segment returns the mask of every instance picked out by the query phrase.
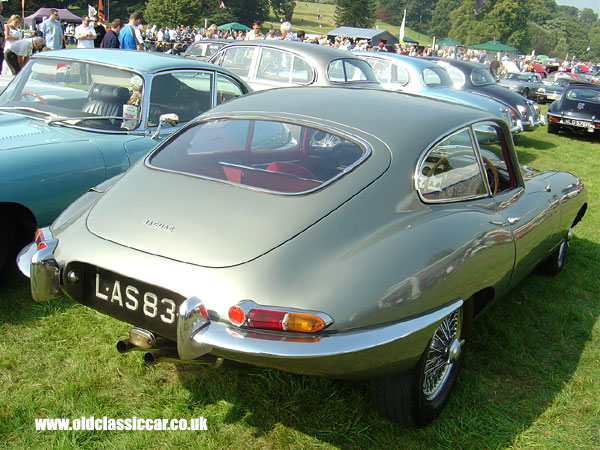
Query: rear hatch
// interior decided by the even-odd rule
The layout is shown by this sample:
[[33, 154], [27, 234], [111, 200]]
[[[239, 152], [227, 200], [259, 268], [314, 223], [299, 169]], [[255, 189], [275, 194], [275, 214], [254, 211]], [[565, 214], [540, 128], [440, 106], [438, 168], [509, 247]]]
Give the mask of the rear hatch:
[[306, 194], [284, 195], [255, 190], [214, 180], [151, 168], [142, 163], [138, 164], [108, 191], [90, 211], [87, 222], [90, 231], [101, 238], [148, 253], [207, 267], [224, 267], [236, 265], [255, 259], [304, 231], [370, 184], [386, 170], [390, 163], [389, 149], [382, 147], [373, 149], [372, 154], [352, 171], [319, 190]]

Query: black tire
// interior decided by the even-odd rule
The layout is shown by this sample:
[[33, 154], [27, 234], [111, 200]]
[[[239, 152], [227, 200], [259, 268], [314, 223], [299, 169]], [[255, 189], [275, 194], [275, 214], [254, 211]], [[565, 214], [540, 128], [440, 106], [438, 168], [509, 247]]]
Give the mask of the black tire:
[[14, 225], [11, 222], [5, 223], [0, 222], [0, 282], [4, 281], [13, 270], [15, 266], [15, 261], [16, 253]]
[[543, 272], [549, 275], [555, 275], [559, 273], [562, 269], [564, 265], [564, 260], [568, 247], [568, 233], [563, 239], [559, 247], [542, 263], [541, 268]]
[[[377, 379], [371, 380], [371, 394], [375, 409], [385, 418], [409, 428], [422, 427], [432, 422], [439, 414], [447, 402], [456, 383], [458, 374], [464, 357], [464, 340], [465, 330], [463, 316], [463, 306], [446, 317], [436, 330], [424, 353], [415, 367], [410, 371]], [[437, 371], [429, 370], [432, 375], [426, 376], [425, 371], [427, 367], [443, 362], [442, 366]], [[449, 330], [454, 336], [446, 342], [441, 342]]]
[[527, 88], [525, 88], [523, 92], [523, 95], [526, 99], [529, 98], [529, 89]]
[[559, 133], [559, 129], [558, 125], [555, 124], [548, 121], [547, 126], [547, 132], [550, 134], [557, 134]]

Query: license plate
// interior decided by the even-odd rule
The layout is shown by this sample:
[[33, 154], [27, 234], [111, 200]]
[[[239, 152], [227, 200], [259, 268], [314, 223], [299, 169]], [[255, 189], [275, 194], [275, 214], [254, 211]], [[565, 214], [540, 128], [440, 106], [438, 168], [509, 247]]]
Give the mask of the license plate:
[[572, 119], [564, 119], [563, 122], [568, 125], [585, 128], [592, 128], [592, 123], [589, 121], [578, 120]]
[[64, 271], [65, 275], [72, 271], [76, 272], [80, 281], [72, 285], [67, 279], [64, 283], [65, 289], [70, 296], [79, 302], [98, 311], [120, 320], [151, 331], [168, 338], [176, 340], [176, 325], [179, 305], [186, 299], [184, 297], [161, 287], [142, 282], [104, 269], [81, 263], [70, 263]]

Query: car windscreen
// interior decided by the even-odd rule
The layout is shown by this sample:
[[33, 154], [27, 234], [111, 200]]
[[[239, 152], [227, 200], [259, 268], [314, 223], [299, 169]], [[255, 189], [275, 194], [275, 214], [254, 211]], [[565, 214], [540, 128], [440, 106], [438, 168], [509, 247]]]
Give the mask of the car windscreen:
[[491, 84], [495, 84], [495, 80], [489, 70], [485, 68], [475, 68], [471, 73], [471, 81], [474, 85], [479, 86], [487, 85]]
[[0, 96], [0, 109], [26, 112], [30, 114], [38, 114], [43, 117], [89, 128], [116, 130], [120, 129], [129, 130], [138, 128], [141, 118], [144, 84], [142, 76], [131, 71], [90, 62], [48, 58], [35, 58], [24, 67], [14, 80]]
[[317, 189], [340, 177], [354, 168], [369, 154], [366, 147], [342, 135], [302, 125], [266, 120], [229, 119], [201, 122], [184, 130], [155, 151], [149, 158], [148, 163], [151, 167], [217, 180], [256, 189], [279, 193], [303, 193]]

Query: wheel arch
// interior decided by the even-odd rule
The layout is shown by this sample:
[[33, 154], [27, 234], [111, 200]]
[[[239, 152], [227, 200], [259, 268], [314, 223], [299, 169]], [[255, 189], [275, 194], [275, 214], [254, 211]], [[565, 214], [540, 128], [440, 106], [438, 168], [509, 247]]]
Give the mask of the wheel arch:
[[2, 202], [0, 205], [0, 215], [13, 224], [14, 224], [16, 235], [16, 244], [25, 244], [33, 239], [33, 236], [37, 227], [37, 221], [33, 213], [25, 206], [17, 203], [7, 202]]

